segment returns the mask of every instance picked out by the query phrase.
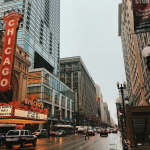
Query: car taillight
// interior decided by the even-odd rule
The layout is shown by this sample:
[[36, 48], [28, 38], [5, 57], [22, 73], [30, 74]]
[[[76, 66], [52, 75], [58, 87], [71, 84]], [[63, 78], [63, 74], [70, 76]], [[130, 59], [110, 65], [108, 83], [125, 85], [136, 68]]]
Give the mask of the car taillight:
[[23, 137], [19, 136], [19, 140], [20, 139]]
[[102, 132], [101, 130], [100, 132]]
[[94, 131], [91, 132], [94, 133]]
[[106, 130], [106, 132], [107, 132], [107, 131]]

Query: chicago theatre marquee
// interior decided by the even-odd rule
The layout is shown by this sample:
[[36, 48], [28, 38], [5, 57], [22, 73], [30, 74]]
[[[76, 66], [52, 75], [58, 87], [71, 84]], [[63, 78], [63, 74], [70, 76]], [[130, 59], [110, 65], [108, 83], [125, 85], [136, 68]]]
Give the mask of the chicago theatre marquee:
[[31, 63], [29, 60], [29, 54], [22, 48], [18, 45], [16, 43], [17, 36], [17, 32], [19, 27], [19, 23], [21, 19], [21, 14], [16, 12], [17, 11], [12, 11], [7, 15], [5, 15], [3, 19], [5, 24], [5, 35], [4, 33], [0, 31], [0, 124], [3, 123], [27, 124], [32, 123], [43, 123], [47, 122], [48, 117], [48, 109], [43, 110], [43, 106], [42, 103], [38, 103], [38, 101], [34, 97], [30, 99], [31, 100], [26, 99], [27, 95], [28, 72]]

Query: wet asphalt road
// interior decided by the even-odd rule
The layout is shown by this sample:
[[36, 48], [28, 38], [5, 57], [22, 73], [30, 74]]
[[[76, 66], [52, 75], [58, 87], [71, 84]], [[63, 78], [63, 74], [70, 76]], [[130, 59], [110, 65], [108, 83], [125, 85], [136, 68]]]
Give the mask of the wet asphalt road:
[[[14, 144], [13, 149], [18, 150], [116, 150], [116, 141], [118, 134], [114, 134], [112, 133], [107, 136], [109, 137], [100, 137], [100, 135], [99, 134], [95, 134], [95, 136], [90, 136], [90, 139], [86, 141], [83, 135], [71, 135], [64, 137], [55, 137], [41, 138], [37, 140], [37, 146], [35, 147], [32, 146], [32, 144], [26, 144], [26, 147], [24, 148], [20, 148], [19, 145], [15, 145]], [[0, 147], [0, 150], [8, 150], [5, 145]]]

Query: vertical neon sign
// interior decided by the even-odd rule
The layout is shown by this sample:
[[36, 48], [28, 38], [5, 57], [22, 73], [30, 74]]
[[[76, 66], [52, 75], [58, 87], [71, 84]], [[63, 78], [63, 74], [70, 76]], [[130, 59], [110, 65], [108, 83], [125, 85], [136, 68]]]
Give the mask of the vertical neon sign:
[[5, 25], [5, 36], [3, 50], [1, 65], [0, 78], [0, 91], [4, 91], [11, 90], [11, 86], [12, 70], [14, 62], [15, 49], [16, 43], [17, 31], [19, 24], [19, 22], [21, 18], [21, 14], [14, 11], [13, 11], [7, 15], [3, 18]]

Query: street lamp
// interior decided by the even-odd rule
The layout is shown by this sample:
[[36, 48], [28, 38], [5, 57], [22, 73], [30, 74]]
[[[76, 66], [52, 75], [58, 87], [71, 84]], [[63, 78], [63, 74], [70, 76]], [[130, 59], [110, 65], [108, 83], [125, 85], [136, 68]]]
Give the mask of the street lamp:
[[125, 98], [125, 104], [128, 105], [129, 103], [129, 102], [128, 98]]
[[[121, 127], [123, 131], [123, 129], [122, 116], [121, 109], [121, 105], [119, 101], [117, 102], [116, 103], [117, 114], [118, 122], [118, 127], [120, 127], [120, 123], [121, 123]], [[118, 111], [119, 110], [121, 111]], [[120, 116], [120, 117], [119, 118], [119, 116]], [[119, 121], [120, 121], [121, 122], [119, 122]]]
[[119, 82], [117, 82], [117, 86], [119, 90], [120, 88], [121, 92], [122, 97], [123, 109], [123, 113], [122, 118], [124, 114], [124, 119], [125, 127], [126, 129], [126, 124], [125, 115], [125, 111], [124, 100], [123, 91], [126, 87], [126, 85], [125, 80], [122, 87], [122, 85], [121, 83], [121, 87], [119, 87]]
[[150, 45], [149, 45], [145, 47], [142, 52], [142, 56], [147, 59], [147, 64], [146, 62], [148, 71], [150, 71]]

